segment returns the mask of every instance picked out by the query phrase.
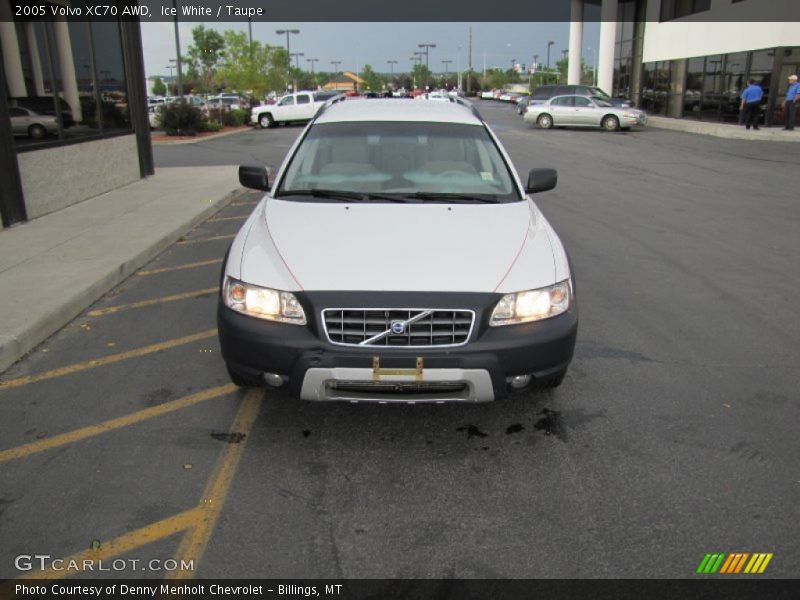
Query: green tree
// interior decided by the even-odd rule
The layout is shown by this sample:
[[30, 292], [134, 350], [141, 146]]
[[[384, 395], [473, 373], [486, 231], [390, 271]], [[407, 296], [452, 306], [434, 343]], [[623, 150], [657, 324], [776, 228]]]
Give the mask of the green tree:
[[221, 34], [215, 30], [206, 28], [202, 24], [192, 29], [193, 44], [189, 46], [186, 56], [180, 59], [187, 65], [187, 78], [199, 80], [201, 91], [207, 93], [213, 91], [218, 65], [224, 54], [225, 40]]
[[424, 89], [427, 86], [433, 86], [432, 74], [428, 67], [420, 63], [414, 65], [412, 72], [412, 78], [416, 87]]
[[286, 80], [285, 75], [286, 53], [280, 48], [263, 45], [257, 41], [249, 42], [247, 34], [227, 29], [224, 33], [224, 52], [218, 66], [217, 79], [224, 84], [226, 88], [242, 92], [249, 92], [262, 99], [268, 91], [281, 89], [285, 87]]
[[167, 93], [167, 88], [163, 80], [159, 77], [154, 77], [153, 84], [151, 90], [153, 95], [158, 96], [163, 96]]
[[381, 76], [377, 74], [369, 64], [365, 64], [360, 75], [364, 82], [364, 87], [371, 91], [378, 91], [383, 90], [384, 82]]

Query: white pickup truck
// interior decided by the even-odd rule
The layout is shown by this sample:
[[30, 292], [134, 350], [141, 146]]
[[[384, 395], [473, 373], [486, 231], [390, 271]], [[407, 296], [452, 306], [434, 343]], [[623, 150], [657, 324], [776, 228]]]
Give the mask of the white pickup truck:
[[255, 107], [251, 111], [250, 123], [265, 128], [273, 127], [280, 123], [285, 123], [311, 120], [321, 106], [330, 99], [339, 95], [339, 92], [320, 91], [316, 92], [308, 91], [302, 91], [286, 95], [280, 98], [276, 104]]

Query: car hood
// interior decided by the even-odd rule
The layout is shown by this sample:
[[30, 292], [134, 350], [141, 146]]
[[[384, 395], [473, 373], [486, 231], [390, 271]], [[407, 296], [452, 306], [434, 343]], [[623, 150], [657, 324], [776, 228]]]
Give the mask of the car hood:
[[553, 253], [545, 230], [537, 225], [539, 214], [530, 202], [517, 202], [495, 205], [477, 204], [311, 203], [270, 199], [265, 200], [262, 214], [247, 237], [241, 267], [241, 276], [246, 282], [289, 290], [356, 290], [502, 292], [507, 278], [519, 286], [521, 276], [527, 289], [554, 283]]

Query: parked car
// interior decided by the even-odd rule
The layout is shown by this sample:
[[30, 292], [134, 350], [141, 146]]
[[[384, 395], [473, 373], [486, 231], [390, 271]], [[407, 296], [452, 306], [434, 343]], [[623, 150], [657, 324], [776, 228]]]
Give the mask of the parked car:
[[553, 169], [532, 169], [524, 185], [497, 137], [467, 102], [381, 102], [359, 99], [345, 102], [333, 100], [318, 113], [285, 160], [271, 186], [265, 167], [239, 167], [240, 184], [266, 193], [234, 239], [223, 264], [218, 310], [218, 329], [222, 355], [235, 385], [288, 386], [289, 395], [313, 401], [446, 402], [486, 402], [532, 386], [551, 387], [561, 384], [573, 355], [578, 321], [573, 275], [562, 243], [533, 200], [533, 195], [556, 187], [557, 175]]
[[480, 98], [483, 99], [494, 99], [494, 96], [495, 90], [485, 90], [480, 93]]
[[148, 116], [149, 126], [151, 130], [158, 128], [158, 114], [160, 110], [160, 106], [156, 105], [150, 105], [148, 108]]
[[332, 97], [330, 92], [320, 92], [302, 91], [282, 96], [276, 104], [254, 107], [251, 111], [250, 123], [265, 128], [269, 128], [281, 123], [297, 122], [310, 120], [323, 104], [333, 97], [340, 96], [340, 92], [335, 92]]
[[529, 104], [524, 115], [524, 120], [529, 123], [535, 124], [544, 129], [563, 126], [586, 127], [601, 127], [610, 131], [615, 131], [621, 129], [628, 129], [638, 125], [645, 126], [647, 119], [646, 114], [642, 111], [634, 109], [613, 106], [608, 102], [599, 99], [576, 95], [556, 96], [544, 102]]
[[[12, 107], [21, 107], [33, 112], [41, 116], [56, 116], [55, 102], [53, 96], [26, 96], [24, 97], [13, 97], [9, 98], [9, 105]], [[67, 128], [75, 125], [72, 109], [70, 105], [62, 98], [58, 98], [62, 119], [62, 127]]]
[[584, 85], [543, 85], [534, 90], [531, 96], [531, 103], [541, 102], [557, 96], [570, 95], [578, 95], [597, 99], [605, 101], [615, 106], [626, 108], [632, 107], [630, 100], [621, 98], [613, 98], [605, 92], [599, 87]]
[[47, 134], [58, 135], [58, 121], [55, 116], [40, 114], [30, 109], [17, 106], [9, 108], [12, 132], [16, 136], [26, 136], [32, 139], [37, 140], [44, 138]]

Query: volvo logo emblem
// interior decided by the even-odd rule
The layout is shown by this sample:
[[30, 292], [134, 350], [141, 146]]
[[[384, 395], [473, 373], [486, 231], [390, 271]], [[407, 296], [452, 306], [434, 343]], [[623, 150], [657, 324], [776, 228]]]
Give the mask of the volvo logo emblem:
[[404, 321], [393, 321], [391, 324], [391, 329], [392, 333], [397, 334], [401, 334], [405, 333], [406, 326]]

